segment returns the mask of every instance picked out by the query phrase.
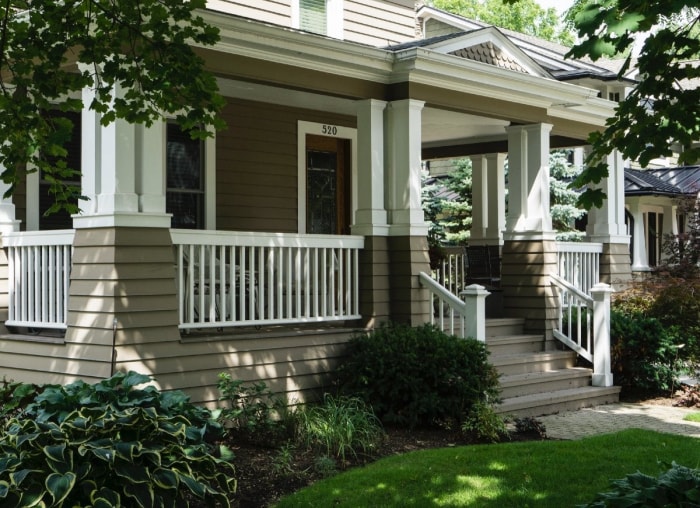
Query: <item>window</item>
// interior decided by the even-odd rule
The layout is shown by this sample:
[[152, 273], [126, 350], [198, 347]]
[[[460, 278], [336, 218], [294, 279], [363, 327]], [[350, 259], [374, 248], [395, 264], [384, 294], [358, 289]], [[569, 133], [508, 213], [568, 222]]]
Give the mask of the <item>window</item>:
[[660, 262], [663, 233], [662, 225], [663, 225], [663, 213], [648, 212], [646, 215], [646, 230], [648, 253], [648, 264], [652, 267], [657, 266]]
[[343, 0], [294, 0], [292, 4], [292, 27], [318, 34], [325, 35], [339, 39], [343, 38]]
[[[45, 215], [46, 211], [55, 203], [55, 196], [50, 193], [51, 184], [45, 177], [43, 170], [39, 176], [39, 210], [38, 225], [40, 230], [48, 230], [71, 229], [73, 225], [71, 216], [64, 208], [49, 215]], [[73, 124], [73, 129], [71, 137], [64, 145], [67, 151], [66, 162], [68, 167], [79, 172], [81, 171], [81, 130], [82, 120], [81, 113], [52, 111], [49, 116], [56, 117], [60, 116], [69, 119]], [[66, 184], [80, 187], [81, 183], [80, 178], [80, 173], [62, 181]]]
[[204, 163], [204, 144], [202, 140], [193, 139], [175, 123], [167, 123], [166, 165], [166, 211], [172, 214], [172, 228], [204, 229], [205, 200]]

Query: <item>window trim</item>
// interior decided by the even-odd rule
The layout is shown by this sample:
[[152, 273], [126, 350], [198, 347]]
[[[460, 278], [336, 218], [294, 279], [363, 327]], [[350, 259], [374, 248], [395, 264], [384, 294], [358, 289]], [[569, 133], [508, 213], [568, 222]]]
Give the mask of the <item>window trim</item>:
[[[344, 0], [326, 0], [326, 11], [327, 33], [323, 35], [337, 39], [344, 40]], [[292, 28], [296, 29], [300, 29], [300, 0], [292, 0], [291, 23]]]

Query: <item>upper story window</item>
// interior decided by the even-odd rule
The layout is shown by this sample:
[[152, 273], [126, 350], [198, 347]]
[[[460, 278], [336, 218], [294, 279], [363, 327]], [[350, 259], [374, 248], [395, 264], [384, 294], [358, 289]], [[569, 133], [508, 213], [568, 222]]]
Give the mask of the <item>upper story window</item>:
[[172, 228], [203, 229], [205, 221], [205, 190], [204, 141], [193, 139], [175, 123], [167, 123], [166, 173], [166, 212], [172, 214]]
[[335, 38], [343, 39], [343, 0], [293, 0], [292, 22], [292, 26], [299, 29]]

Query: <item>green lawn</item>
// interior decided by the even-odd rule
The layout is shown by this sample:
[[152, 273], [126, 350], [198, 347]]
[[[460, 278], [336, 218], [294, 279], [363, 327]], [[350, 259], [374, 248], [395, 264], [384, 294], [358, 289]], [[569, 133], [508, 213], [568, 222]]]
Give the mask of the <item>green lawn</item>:
[[696, 412], [688, 414], [684, 418], [684, 420], [694, 422], [700, 422], [700, 412]]
[[366, 467], [353, 470], [319, 482], [282, 500], [278, 507], [484, 507], [502, 508], [509, 507], [571, 507], [591, 501], [597, 492], [610, 490], [609, 480], [623, 477], [638, 470], [654, 476], [667, 468], [657, 462], [675, 462], [690, 467], [700, 467], [700, 439], [640, 430], [627, 430], [622, 432], [575, 441], [539, 441], [470, 446], [423, 451], [382, 459]]

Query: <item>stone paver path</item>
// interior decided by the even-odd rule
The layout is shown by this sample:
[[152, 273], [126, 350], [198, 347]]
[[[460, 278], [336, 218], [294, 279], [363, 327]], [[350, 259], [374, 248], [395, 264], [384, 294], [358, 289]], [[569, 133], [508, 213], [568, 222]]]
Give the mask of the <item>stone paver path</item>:
[[684, 416], [693, 412], [700, 412], [697, 408], [686, 408], [649, 404], [627, 403], [615, 403], [581, 410], [540, 417], [536, 418], [545, 425], [547, 437], [554, 439], [578, 439], [597, 434], [610, 433], [629, 428], [642, 428], [661, 432], [679, 434], [700, 438], [700, 423], [684, 421]]

